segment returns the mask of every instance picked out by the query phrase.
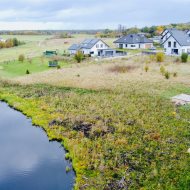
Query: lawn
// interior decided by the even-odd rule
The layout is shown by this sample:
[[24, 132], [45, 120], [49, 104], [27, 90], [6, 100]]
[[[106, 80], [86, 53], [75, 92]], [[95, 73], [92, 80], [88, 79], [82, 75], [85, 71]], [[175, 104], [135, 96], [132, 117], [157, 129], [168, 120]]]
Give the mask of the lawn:
[[[76, 180], [75, 189], [100, 190], [122, 190], [127, 189], [134, 190], [139, 189], [150, 190], [157, 189], [162, 190], [166, 189], [171, 190], [188, 190], [190, 182], [190, 157], [187, 151], [190, 147], [190, 117], [189, 119], [190, 111], [189, 107], [177, 107], [171, 103], [171, 97], [181, 93], [186, 93], [190, 94], [190, 63], [184, 63], [175, 62], [175, 58], [170, 57], [166, 57], [164, 63], [156, 63], [152, 56], [139, 56], [128, 59], [107, 60], [89, 61], [85, 61], [80, 64], [73, 64], [72, 67], [56, 70], [51, 70], [40, 73], [14, 78], [11, 83], [7, 82], [1, 81], [0, 86], [0, 99], [6, 101], [12, 106], [32, 118], [33, 123], [44, 128], [48, 135], [50, 140], [57, 140], [61, 142], [68, 151], [66, 157], [71, 161], [76, 172]], [[162, 65], [171, 75], [167, 80], [164, 75], [159, 71]], [[145, 65], [149, 68], [147, 72], [145, 70]], [[16, 80], [20, 84], [13, 84]], [[172, 75], [177, 72], [177, 76]]]
[[[18, 60], [8, 62], [0, 63], [0, 77], [3, 78], [13, 78], [21, 76], [25, 76], [27, 69], [30, 73], [31, 74], [38, 73], [49, 70], [54, 70], [57, 68], [52, 68], [48, 67], [48, 63], [49, 59], [42, 57], [30, 59], [31, 61], [28, 60], [28, 59], [23, 62], [17, 61]], [[62, 67], [66, 67], [70, 64], [63, 62], [65, 61], [62, 61], [58, 64]]]

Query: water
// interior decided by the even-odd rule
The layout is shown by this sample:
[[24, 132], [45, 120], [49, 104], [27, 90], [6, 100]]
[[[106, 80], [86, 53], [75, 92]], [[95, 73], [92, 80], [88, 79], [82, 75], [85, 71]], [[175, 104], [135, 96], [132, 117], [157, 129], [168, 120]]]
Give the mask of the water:
[[0, 190], [71, 190], [73, 186], [75, 176], [73, 170], [66, 174], [66, 166], [71, 167], [70, 163], [65, 160], [65, 152], [58, 142], [49, 142], [48, 138], [41, 128], [32, 127], [31, 120], [26, 118], [23, 114], [8, 107], [7, 104], [0, 102]]

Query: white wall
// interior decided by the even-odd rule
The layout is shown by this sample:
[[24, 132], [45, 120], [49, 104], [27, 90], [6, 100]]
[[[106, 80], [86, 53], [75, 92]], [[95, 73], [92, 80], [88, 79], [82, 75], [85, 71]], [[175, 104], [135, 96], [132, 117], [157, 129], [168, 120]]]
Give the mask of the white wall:
[[77, 53], [77, 51], [75, 50], [67, 50], [70, 52], [68, 53], [72, 55]]
[[[124, 45], [123, 43], [123, 49], [140, 49], [138, 48], [142, 49], [146, 49], [146, 44], [151, 45], [149, 46], [153, 47], [153, 43], [148, 43], [144, 44], [140, 43], [142, 44], [127, 44], [127, 48], [125, 43]], [[117, 48], [119, 48], [119, 44], [120, 44], [122, 43], [118, 43], [116, 44]]]
[[[180, 44], [171, 36], [164, 44], [165, 52], [167, 55], [171, 55], [172, 53], [172, 49], [178, 49], [178, 55], [181, 55], [182, 53], [186, 53], [190, 52], [190, 46], [180, 46]], [[168, 42], [171, 42], [171, 47], [168, 47]], [[174, 47], [174, 42], [176, 42], [176, 47]]]
[[110, 47], [102, 41], [101, 40], [96, 44], [94, 45], [90, 51], [95, 53], [93, 54], [91, 55], [93, 56], [98, 56], [98, 51], [103, 49], [107, 49]]

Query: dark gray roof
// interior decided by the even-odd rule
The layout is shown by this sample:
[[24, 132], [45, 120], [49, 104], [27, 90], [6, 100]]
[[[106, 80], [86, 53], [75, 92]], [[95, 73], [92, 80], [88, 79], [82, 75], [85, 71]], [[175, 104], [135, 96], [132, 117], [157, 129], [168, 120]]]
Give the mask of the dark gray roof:
[[74, 44], [68, 49], [70, 50], [74, 50], [87, 49], [91, 49], [94, 45], [100, 41], [102, 40], [100, 39], [95, 39], [97, 38], [93, 39], [85, 39], [82, 43], [78, 44]]
[[124, 36], [121, 38], [115, 41], [114, 43], [123, 43], [130, 44], [145, 43], [153, 43], [153, 41], [147, 38], [143, 35], [137, 34], [130, 34], [126, 36]]
[[[175, 31], [173, 28], [172, 30], [168, 30], [173, 38], [175, 38], [175, 40], [180, 44], [178, 45], [185, 46], [190, 46], [190, 37], [187, 33], [186, 31], [179, 30], [175, 29]], [[169, 37], [165, 40], [167, 41], [170, 37]], [[165, 43], [164, 41], [163, 43]]]
[[74, 44], [70, 46], [69, 49], [70, 50], [80, 50], [80, 45], [76, 44]]

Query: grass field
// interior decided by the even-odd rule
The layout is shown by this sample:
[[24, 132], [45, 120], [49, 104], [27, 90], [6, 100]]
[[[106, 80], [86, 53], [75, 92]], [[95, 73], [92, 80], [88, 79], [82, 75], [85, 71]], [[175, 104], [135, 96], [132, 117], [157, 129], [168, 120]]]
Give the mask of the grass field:
[[[17, 59], [17, 58], [19, 54], [23, 54], [28, 57], [32, 57], [41, 56], [44, 51], [49, 50], [58, 50], [60, 54], [61, 53], [62, 53], [69, 48], [68, 47], [72, 45], [74, 43], [78, 43], [82, 41], [86, 38], [94, 38], [94, 36], [92, 35], [74, 35], [74, 38], [62, 39], [55, 39], [55, 36], [47, 35], [5, 35], [0, 36], [5, 39], [12, 38], [16, 38], [21, 41], [25, 42], [26, 44], [21, 46], [8, 49], [1, 49], [0, 52], [0, 62], [12, 60]], [[114, 39], [105, 39], [106, 41], [109, 45], [113, 46], [112, 41], [113, 43]]]
[[[164, 62], [158, 64], [153, 56], [134, 56], [136, 57], [116, 59], [101, 60], [88, 59], [79, 64], [75, 62], [62, 62], [63, 69], [53, 69], [49, 70], [46, 63], [42, 63], [41, 58], [35, 58], [33, 64], [15, 62], [5, 65], [0, 64], [0, 76], [4, 75], [9, 81], [1, 80], [0, 87], [0, 99], [6, 101], [12, 106], [32, 118], [33, 123], [44, 128], [48, 135], [50, 140], [57, 140], [61, 142], [68, 151], [66, 158], [72, 161], [73, 167], [76, 172], [76, 180], [75, 189], [96, 190], [123, 190], [127, 189], [132, 190], [152, 190], [156, 189], [161, 190], [189, 190], [190, 180], [190, 157], [188, 151], [190, 144], [190, 105], [178, 107], [171, 102], [171, 97], [181, 93], [185, 93], [190, 94], [190, 62], [186, 63], [176, 62], [176, 57], [165, 57]], [[47, 47], [55, 47], [56, 41], [59, 45], [62, 40], [48, 40], [43, 39], [43, 44], [45, 40]], [[28, 67], [32, 74], [26, 76], [25, 71]], [[80, 41], [84, 36], [81, 36], [76, 40]], [[60, 50], [66, 48], [66, 46], [60, 46]], [[170, 78], [166, 79], [167, 70]], [[34, 43], [40, 43], [38, 38]], [[107, 39], [109, 43], [114, 39]], [[165, 69], [161, 74], [161, 67]], [[147, 72], [144, 67], [148, 67]]]
[[[24, 62], [16, 61], [18, 60], [8, 62], [0, 63], [0, 75], [2, 78], [6, 78], [8, 79], [22, 76], [26, 76], [26, 71], [28, 70], [30, 74], [39, 73], [49, 70], [55, 70], [58, 68], [50, 68], [48, 65], [49, 59], [44, 57], [39, 57], [28, 60], [27, 58]], [[62, 67], [66, 67], [70, 64], [63, 61], [59, 61], [59, 65]]]

